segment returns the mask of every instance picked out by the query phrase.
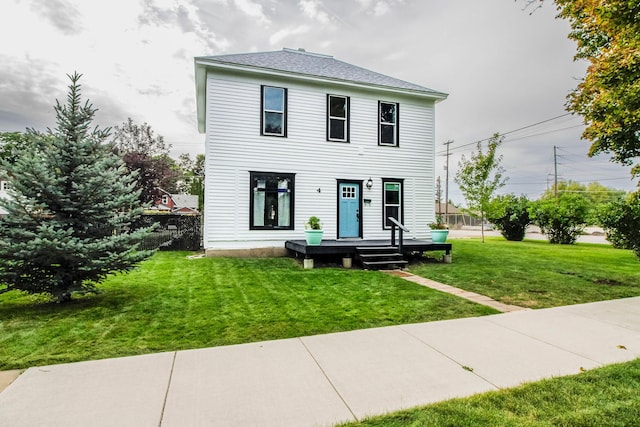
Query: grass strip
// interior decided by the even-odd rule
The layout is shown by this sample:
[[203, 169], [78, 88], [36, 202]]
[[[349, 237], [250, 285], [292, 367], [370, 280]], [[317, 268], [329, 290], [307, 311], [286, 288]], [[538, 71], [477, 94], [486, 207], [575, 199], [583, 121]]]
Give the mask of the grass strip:
[[534, 241], [512, 242], [497, 238], [486, 238], [484, 245], [480, 239], [451, 239], [453, 264], [422, 262], [410, 266], [409, 270], [414, 274], [487, 296], [504, 303], [533, 308], [544, 308], [622, 298], [640, 295], [640, 263], [632, 251], [615, 249], [608, 245], [579, 243], [575, 245], [552, 245], [545, 241]]
[[523, 385], [515, 388], [475, 395], [467, 398], [455, 399], [382, 416], [369, 418], [360, 422], [340, 424], [341, 427], [412, 427], [441, 426], [446, 427], [525, 426], [565, 426], [578, 427], [629, 426], [638, 425], [640, 412], [640, 358], [630, 362], [608, 366], [571, 376], [549, 379]]

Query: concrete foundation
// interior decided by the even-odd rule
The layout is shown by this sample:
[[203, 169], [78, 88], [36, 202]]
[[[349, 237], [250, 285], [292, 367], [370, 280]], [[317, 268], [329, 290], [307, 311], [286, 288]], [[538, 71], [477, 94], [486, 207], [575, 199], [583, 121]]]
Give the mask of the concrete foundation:
[[304, 269], [313, 269], [314, 267], [314, 260], [310, 258], [305, 258], [304, 261], [303, 266], [304, 264]]
[[288, 250], [283, 247], [266, 247], [264, 248], [236, 249], [207, 249], [205, 252], [206, 256], [211, 257], [227, 257], [250, 258], [259, 258], [282, 257], [288, 256]]

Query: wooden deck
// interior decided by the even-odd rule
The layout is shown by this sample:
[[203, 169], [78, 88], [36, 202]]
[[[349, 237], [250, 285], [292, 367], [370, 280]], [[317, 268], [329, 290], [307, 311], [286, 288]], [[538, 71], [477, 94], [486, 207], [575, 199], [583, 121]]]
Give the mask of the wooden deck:
[[[285, 242], [285, 248], [293, 252], [297, 255], [304, 255], [305, 258], [310, 258], [314, 256], [329, 255], [354, 256], [357, 247], [376, 247], [391, 246], [391, 240], [387, 239], [377, 240], [347, 239], [342, 240], [322, 240], [321, 245], [308, 245], [305, 240], [289, 240]], [[452, 247], [452, 243], [434, 243], [430, 240], [425, 240], [403, 239], [403, 253], [434, 251], [445, 251], [448, 256]]]

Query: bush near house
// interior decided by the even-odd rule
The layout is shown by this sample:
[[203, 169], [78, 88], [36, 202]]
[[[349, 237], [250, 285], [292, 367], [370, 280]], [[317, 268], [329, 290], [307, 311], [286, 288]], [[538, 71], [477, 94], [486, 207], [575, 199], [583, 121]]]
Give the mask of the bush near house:
[[557, 198], [551, 197], [545, 197], [533, 203], [529, 211], [532, 220], [548, 238], [550, 243], [555, 244], [574, 244], [583, 231], [588, 219], [589, 213], [589, 204], [585, 198], [579, 195], [568, 193], [561, 193]]
[[640, 256], [640, 191], [629, 195], [626, 199], [619, 200], [606, 204], [603, 208], [599, 210], [598, 219], [599, 224], [605, 229], [607, 238], [616, 248], [627, 249], [632, 249], [639, 258]]
[[512, 194], [500, 196], [493, 199], [488, 213], [488, 221], [496, 227], [507, 240], [512, 241], [522, 241], [525, 236], [526, 228], [531, 222], [529, 212], [530, 202], [524, 195], [517, 197]]

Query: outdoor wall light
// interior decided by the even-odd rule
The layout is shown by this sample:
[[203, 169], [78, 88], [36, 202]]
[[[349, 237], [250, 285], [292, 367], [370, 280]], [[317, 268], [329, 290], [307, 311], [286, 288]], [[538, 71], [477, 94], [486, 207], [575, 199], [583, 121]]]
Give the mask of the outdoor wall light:
[[373, 186], [373, 182], [371, 177], [370, 176], [366, 183], [366, 188], [370, 190]]

